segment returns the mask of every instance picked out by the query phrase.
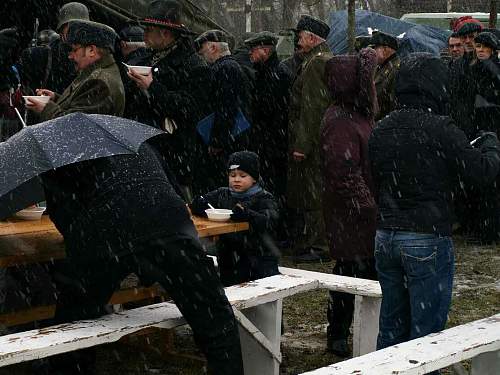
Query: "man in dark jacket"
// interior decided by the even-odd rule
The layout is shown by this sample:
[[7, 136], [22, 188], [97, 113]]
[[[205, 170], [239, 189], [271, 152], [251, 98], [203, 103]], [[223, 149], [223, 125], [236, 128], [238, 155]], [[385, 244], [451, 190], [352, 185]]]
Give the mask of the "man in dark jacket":
[[61, 95], [47, 89], [38, 89], [36, 94], [48, 96], [52, 99], [46, 105], [38, 101], [27, 101], [27, 108], [40, 114], [40, 120], [45, 121], [71, 113], [78, 112], [119, 116], [123, 114], [125, 103], [125, 94], [119, 70], [112, 55], [117, 36], [114, 30], [106, 25], [90, 21], [71, 21], [68, 28], [67, 41], [71, 46], [70, 58], [75, 64], [78, 75], [68, 88]]
[[208, 152], [210, 160], [209, 166], [211, 173], [206, 175], [208, 187], [212, 190], [224, 184], [227, 177], [226, 162], [230, 154], [246, 148], [248, 144], [248, 131], [235, 137], [232, 132], [236, 123], [236, 119], [240, 111], [248, 117], [250, 112], [248, 107], [249, 97], [248, 87], [245, 83], [245, 76], [240, 66], [233, 57], [229, 48], [229, 36], [221, 30], [209, 30], [195, 39], [195, 47], [198, 52], [207, 62], [210, 66], [212, 79], [211, 99], [214, 111], [214, 120], [208, 147]]
[[377, 350], [439, 331], [445, 327], [452, 294], [454, 258], [451, 234], [453, 219], [452, 195], [454, 187], [462, 181], [466, 184], [486, 185], [495, 180], [500, 169], [500, 145], [495, 135], [488, 134], [480, 139], [473, 149], [464, 133], [455, 126], [448, 114], [447, 66], [442, 60], [426, 55], [411, 56], [402, 63], [397, 77], [396, 92], [397, 109], [379, 123], [373, 132], [369, 142], [369, 156], [378, 204], [378, 220], [375, 247], [376, 266], [383, 294]]
[[479, 22], [467, 22], [456, 31], [456, 35], [461, 38], [465, 51], [463, 56], [452, 63], [450, 68], [451, 115], [460, 129], [465, 133], [470, 140], [474, 139], [479, 129], [474, 122], [474, 107], [476, 91], [476, 83], [472, 68], [477, 62], [474, 45], [474, 39], [481, 30], [483, 28]]
[[252, 38], [246, 40], [245, 44], [249, 47], [251, 60], [256, 72], [253, 99], [253, 124], [251, 148], [257, 152], [264, 167], [262, 171], [263, 181], [267, 190], [273, 193], [283, 208], [285, 204], [287, 172], [288, 132], [288, 112], [291, 82], [292, 78], [290, 71], [284, 66], [280, 64], [276, 50], [278, 38], [274, 33], [264, 31], [257, 34]]
[[378, 31], [373, 33], [371, 40], [371, 45], [377, 53], [378, 67], [375, 74], [375, 82], [377, 93], [378, 107], [379, 111], [375, 119], [377, 120], [381, 119], [390, 113], [395, 108], [395, 80], [396, 74], [399, 68], [400, 60], [397, 52], [399, 45], [397, 38], [389, 34]]
[[[198, 345], [207, 356], [209, 370], [216, 374], [242, 375], [243, 371], [237, 324], [211, 261], [204, 253], [197, 237], [197, 233], [184, 202], [173, 189], [164, 166], [148, 144], [143, 144], [137, 154], [116, 156], [78, 163], [53, 170], [42, 175], [48, 213], [65, 240], [67, 259], [55, 266], [54, 277], [58, 295], [55, 319], [51, 324], [86, 319], [94, 319], [106, 313], [105, 305], [122, 280], [132, 272], [146, 280], [160, 283], [172, 298], [193, 330]], [[53, 368], [47, 374], [94, 374], [96, 348], [49, 358]]]
[[186, 187], [186, 195], [189, 195], [189, 188], [192, 183], [196, 160], [202, 159], [202, 154], [197, 146], [196, 124], [210, 113], [211, 107], [209, 95], [210, 79], [209, 67], [195, 51], [188, 36], [192, 34], [181, 22], [181, 4], [175, 0], [155, 0], [150, 3], [147, 17], [140, 21], [145, 27], [145, 44], [154, 51], [149, 65], [153, 67], [152, 72], [147, 77], [130, 71], [128, 76], [136, 82], [138, 92], [137, 99], [144, 110], [139, 121], [168, 131], [169, 136], [155, 145], [163, 156], [169, 161], [179, 183]]

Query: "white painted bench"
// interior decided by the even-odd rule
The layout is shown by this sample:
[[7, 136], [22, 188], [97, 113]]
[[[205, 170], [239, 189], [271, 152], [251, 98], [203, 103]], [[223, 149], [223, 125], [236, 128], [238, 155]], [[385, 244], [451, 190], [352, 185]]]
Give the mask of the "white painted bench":
[[345, 375], [349, 374], [364, 375], [388, 375], [392, 374], [405, 375], [418, 375], [441, 369], [467, 359], [472, 359], [471, 370], [471, 375], [500, 375], [500, 313], [491, 317], [451, 328], [446, 330], [355, 358], [306, 373], [302, 375]]
[[[358, 342], [358, 350], [369, 351], [373, 350], [376, 337], [374, 327], [378, 327], [378, 310], [381, 293], [377, 282], [286, 268], [280, 268], [283, 274], [227, 288], [226, 294], [234, 309], [236, 318], [240, 324], [240, 331], [245, 370], [246, 374], [278, 375], [281, 358], [280, 350], [282, 299], [295, 294], [317, 289], [337, 290], [356, 294], [356, 314], [359, 326], [352, 341]], [[109, 315], [95, 320], [81, 321], [0, 337], [0, 367], [116, 341], [127, 335], [149, 327], [171, 328], [186, 324], [180, 312], [173, 303], [161, 303]], [[364, 326], [373, 328], [363, 332]]]

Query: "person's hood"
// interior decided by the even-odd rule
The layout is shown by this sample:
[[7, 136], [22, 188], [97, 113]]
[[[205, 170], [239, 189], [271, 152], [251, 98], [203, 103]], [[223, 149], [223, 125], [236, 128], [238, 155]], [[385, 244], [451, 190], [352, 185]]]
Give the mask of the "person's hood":
[[359, 111], [366, 115], [373, 115], [376, 111], [376, 93], [374, 81], [374, 74], [377, 64], [376, 53], [372, 48], [361, 49], [359, 55], [341, 55], [335, 56], [327, 62], [325, 69], [327, 84], [334, 102], [341, 106], [347, 106]]
[[432, 112], [439, 115], [448, 115], [450, 97], [448, 83], [448, 69], [444, 61], [427, 53], [413, 53], [404, 58], [401, 62], [400, 68], [397, 74], [395, 95], [397, 108], [406, 108], [421, 109]]

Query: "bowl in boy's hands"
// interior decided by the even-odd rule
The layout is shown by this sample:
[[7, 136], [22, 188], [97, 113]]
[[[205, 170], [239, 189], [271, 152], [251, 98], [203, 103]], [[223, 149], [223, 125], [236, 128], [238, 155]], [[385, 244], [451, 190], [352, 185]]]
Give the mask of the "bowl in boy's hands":
[[39, 95], [36, 95], [32, 96], [23, 96], [27, 105], [28, 105], [31, 103], [29, 102], [38, 103], [45, 105], [51, 100], [50, 96]]
[[232, 210], [224, 209], [206, 209], [205, 212], [206, 213], [209, 220], [213, 221], [224, 222], [230, 220], [231, 216], [233, 212]]

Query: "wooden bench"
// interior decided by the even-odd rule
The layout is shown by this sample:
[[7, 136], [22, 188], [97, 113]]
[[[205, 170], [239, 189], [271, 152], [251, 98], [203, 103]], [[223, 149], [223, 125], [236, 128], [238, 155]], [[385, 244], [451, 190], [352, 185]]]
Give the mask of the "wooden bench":
[[406, 375], [418, 375], [441, 369], [468, 359], [472, 359], [470, 375], [500, 375], [500, 313], [491, 317], [451, 328], [446, 330], [355, 358], [306, 373], [302, 375], [387, 375], [391, 374]]
[[[281, 361], [280, 343], [281, 333], [282, 299], [298, 293], [319, 289], [336, 290], [355, 294], [361, 297], [355, 308], [358, 319], [367, 319], [371, 322], [359, 322], [360, 327], [355, 334], [353, 341], [359, 341], [359, 348], [370, 351], [375, 349], [376, 334], [372, 336], [372, 330], [360, 333], [363, 326], [372, 327], [378, 325], [378, 316], [375, 312], [376, 303], [371, 300], [380, 300], [381, 294], [378, 282], [285, 268], [280, 268], [283, 274], [227, 288], [226, 293], [234, 309], [236, 318], [239, 323], [245, 370], [246, 374], [278, 375]], [[41, 358], [93, 346], [117, 341], [124, 336], [151, 327], [157, 327], [170, 329], [186, 323], [174, 304], [166, 302], [108, 315], [96, 320], [76, 322], [0, 337], [0, 367]]]

